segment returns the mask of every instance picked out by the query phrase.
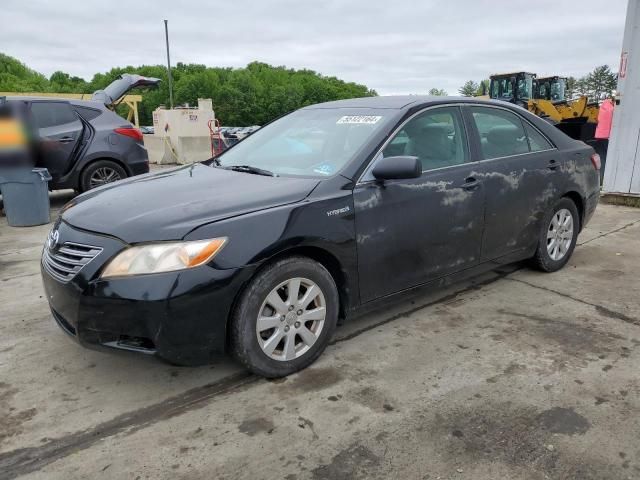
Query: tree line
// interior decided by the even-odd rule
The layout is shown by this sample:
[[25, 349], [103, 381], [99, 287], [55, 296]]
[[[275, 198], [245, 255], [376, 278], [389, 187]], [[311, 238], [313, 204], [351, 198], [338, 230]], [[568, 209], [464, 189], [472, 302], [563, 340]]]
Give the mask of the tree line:
[[616, 89], [618, 77], [616, 73], [612, 72], [607, 64], [595, 68], [592, 72], [582, 77], [576, 78], [571, 76], [567, 78], [567, 89], [566, 94], [567, 98], [573, 98], [586, 95], [590, 101], [601, 101], [610, 96], [612, 91]]
[[[175, 105], [197, 105], [197, 98], [212, 98], [216, 114], [223, 125], [244, 126], [264, 124], [288, 112], [311, 104], [342, 99], [377, 95], [376, 91], [360, 84], [344, 81], [334, 77], [324, 76], [312, 70], [296, 70], [255, 61], [242, 68], [208, 67], [204, 65], [178, 63], [172, 70]], [[61, 71], [54, 72], [49, 78], [29, 68], [17, 59], [0, 53], [0, 91], [25, 92], [90, 93], [105, 87], [123, 73], [133, 73], [163, 79], [159, 88], [145, 91], [139, 109], [141, 125], [152, 124], [152, 112], [160, 105], [169, 105], [169, 95], [166, 67], [161, 65], [146, 65], [135, 67], [114, 68], [105, 73], [97, 73], [88, 81]], [[566, 98], [570, 99], [586, 94], [591, 101], [599, 101], [607, 97], [616, 86], [618, 77], [606, 64], [579, 78], [567, 77]], [[457, 90], [461, 96], [478, 96], [489, 90], [489, 79], [478, 81], [468, 80]], [[428, 95], [444, 96], [449, 95], [444, 89], [430, 88]]]
[[[296, 70], [254, 61], [243, 68], [208, 67], [204, 65], [178, 63], [172, 70], [174, 102], [175, 106], [184, 104], [197, 105], [197, 98], [212, 98], [215, 112], [223, 125], [241, 126], [262, 125], [288, 112], [312, 104], [334, 100], [377, 95], [375, 91], [363, 85], [345, 81], [306, 69]], [[141, 125], [152, 124], [152, 112], [160, 105], [169, 105], [169, 94], [166, 67], [160, 65], [114, 68], [105, 73], [96, 73], [90, 81], [59, 71], [52, 74], [49, 78], [31, 69], [16, 59], [0, 53], [0, 91], [26, 92], [90, 93], [105, 87], [123, 73], [131, 73], [163, 79], [159, 88], [144, 91], [143, 100], [139, 108]]]

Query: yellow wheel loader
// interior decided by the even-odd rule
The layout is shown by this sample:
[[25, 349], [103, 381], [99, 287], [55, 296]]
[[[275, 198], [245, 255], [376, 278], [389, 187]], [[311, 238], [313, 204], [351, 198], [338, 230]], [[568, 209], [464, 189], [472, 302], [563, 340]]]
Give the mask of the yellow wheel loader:
[[566, 78], [557, 76], [537, 78], [536, 74], [525, 72], [514, 72], [516, 73], [499, 74], [490, 76], [489, 98], [506, 101], [520, 105], [537, 115], [545, 119], [573, 138], [588, 142], [593, 141], [598, 117], [598, 103], [589, 103], [587, 96], [582, 96], [577, 99], [566, 100], [565, 96], [566, 88]]

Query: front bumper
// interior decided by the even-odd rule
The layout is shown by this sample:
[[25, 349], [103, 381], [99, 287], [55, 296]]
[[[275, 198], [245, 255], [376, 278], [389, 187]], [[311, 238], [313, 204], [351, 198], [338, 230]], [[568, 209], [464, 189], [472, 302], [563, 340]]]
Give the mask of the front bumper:
[[70, 280], [63, 282], [51, 275], [46, 267], [41, 266], [44, 287], [53, 316], [60, 327], [82, 345], [89, 348], [129, 350], [155, 355], [172, 363], [183, 365], [206, 364], [211, 358], [225, 351], [227, 321], [236, 295], [250, 276], [250, 268], [219, 270], [208, 265], [184, 271], [106, 280], [98, 279], [99, 274], [106, 262], [127, 245], [114, 238], [82, 232], [62, 222], [58, 228], [61, 243], [70, 242], [101, 247], [102, 251]]

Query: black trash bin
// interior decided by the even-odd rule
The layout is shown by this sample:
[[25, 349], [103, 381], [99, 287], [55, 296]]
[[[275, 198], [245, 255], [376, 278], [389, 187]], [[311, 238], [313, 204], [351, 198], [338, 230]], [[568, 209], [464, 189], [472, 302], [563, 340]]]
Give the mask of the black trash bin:
[[0, 170], [0, 190], [2, 194], [5, 212], [7, 217], [8, 225], [16, 227], [42, 225], [50, 222], [50, 204], [48, 192], [48, 182], [52, 179], [46, 168], [13, 168]]

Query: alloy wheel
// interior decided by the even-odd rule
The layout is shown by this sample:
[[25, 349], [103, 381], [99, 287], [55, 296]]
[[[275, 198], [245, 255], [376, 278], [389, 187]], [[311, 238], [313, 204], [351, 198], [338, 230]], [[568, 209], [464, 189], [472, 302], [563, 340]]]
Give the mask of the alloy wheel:
[[561, 260], [567, 253], [571, 245], [573, 238], [573, 217], [570, 211], [566, 209], [559, 209], [553, 216], [549, 225], [547, 236], [547, 251], [551, 259], [555, 261]]
[[263, 302], [258, 314], [256, 325], [256, 331], [258, 342], [262, 350], [268, 357], [280, 361], [289, 361], [301, 357], [315, 344], [321, 334], [326, 319], [326, 306], [324, 294], [316, 283], [306, 278], [292, 278], [281, 283], [271, 291]]
[[92, 189], [121, 179], [120, 174], [114, 169], [110, 167], [100, 167], [93, 172], [90, 178], [90, 188]]

